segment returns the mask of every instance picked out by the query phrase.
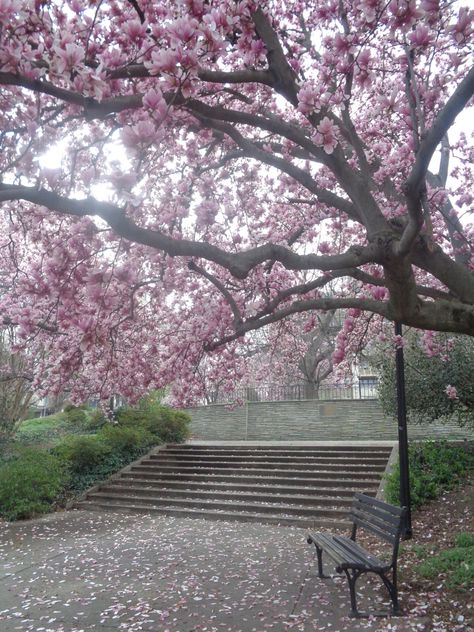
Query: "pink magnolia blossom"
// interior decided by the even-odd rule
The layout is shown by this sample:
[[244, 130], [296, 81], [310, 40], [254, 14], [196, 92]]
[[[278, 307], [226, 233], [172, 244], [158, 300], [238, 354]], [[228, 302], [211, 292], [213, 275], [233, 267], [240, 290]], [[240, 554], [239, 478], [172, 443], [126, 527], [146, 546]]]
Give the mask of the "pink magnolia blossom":
[[142, 23], [138, 20], [130, 20], [125, 23], [124, 28], [124, 32], [127, 36], [131, 40], [135, 42], [140, 41], [146, 36], [147, 25], [146, 23]]
[[129, 127], [125, 127], [122, 132], [122, 139], [125, 145], [132, 148], [141, 144], [150, 144], [157, 136], [156, 129], [153, 122], [147, 120], [143, 120], [134, 125]]
[[317, 133], [313, 137], [314, 142], [318, 145], [323, 147], [324, 151], [328, 154], [334, 153], [333, 152], [338, 143], [337, 137], [336, 128], [332, 120], [327, 117], [324, 117], [317, 127]]
[[445, 392], [449, 399], [454, 400], [458, 399], [458, 396], [456, 387], [452, 385], [447, 385], [445, 389]]
[[84, 60], [85, 50], [82, 46], [74, 43], [66, 43], [64, 48], [60, 46], [54, 47], [58, 57], [57, 69], [60, 74], [67, 70], [71, 70], [76, 66], [77, 66]]
[[189, 41], [191, 39], [195, 36], [199, 25], [197, 20], [193, 18], [183, 17], [172, 22], [167, 28], [167, 30], [172, 40], [175, 40], [180, 43]]
[[406, 343], [404, 338], [400, 335], [397, 335], [393, 337], [393, 342], [396, 349], [402, 349], [404, 348]]
[[158, 123], [162, 121], [166, 118], [168, 111], [168, 105], [165, 100], [162, 93], [159, 89], [152, 88], [143, 96], [143, 104], [152, 111], [152, 116]]
[[462, 7], [459, 11], [457, 22], [449, 28], [455, 41], [459, 44], [469, 40], [472, 36], [474, 32], [474, 10], [470, 10], [466, 7]]
[[383, 300], [385, 299], [387, 295], [387, 291], [385, 287], [376, 286], [371, 289], [371, 294], [375, 300]]
[[0, 23], [7, 24], [11, 21], [11, 18], [16, 17], [21, 8], [21, 4], [20, 0], [0, 0]]
[[298, 110], [304, 114], [306, 114], [314, 111], [317, 112], [320, 110], [321, 106], [320, 98], [320, 94], [317, 88], [313, 85], [307, 82], [301, 87], [298, 93]]
[[416, 28], [410, 33], [408, 37], [411, 44], [414, 48], [423, 48], [427, 47], [430, 43], [433, 37], [429, 29], [425, 25], [421, 24], [417, 24]]
[[377, 16], [378, 11], [381, 9], [381, 5], [380, 0], [361, 0], [357, 5], [357, 9], [362, 12], [367, 23], [374, 22]]

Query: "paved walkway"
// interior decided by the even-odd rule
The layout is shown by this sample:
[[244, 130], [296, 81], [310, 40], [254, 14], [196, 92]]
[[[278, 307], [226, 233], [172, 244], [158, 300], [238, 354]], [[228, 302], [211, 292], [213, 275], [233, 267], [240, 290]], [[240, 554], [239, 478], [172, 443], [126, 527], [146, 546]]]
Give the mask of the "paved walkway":
[[[419, 619], [398, 618], [356, 622], [346, 616], [349, 609], [347, 583], [340, 578], [322, 581], [317, 578], [313, 550], [306, 544], [305, 531], [297, 528], [173, 518], [157, 516], [69, 511], [22, 523], [0, 524], [0, 631], [77, 632], [84, 630], [113, 630], [167, 632], [274, 632], [332, 630], [336, 632], [363, 630], [428, 630], [427, 626]], [[362, 579], [360, 583], [361, 606], [368, 602], [377, 609], [378, 590]]]

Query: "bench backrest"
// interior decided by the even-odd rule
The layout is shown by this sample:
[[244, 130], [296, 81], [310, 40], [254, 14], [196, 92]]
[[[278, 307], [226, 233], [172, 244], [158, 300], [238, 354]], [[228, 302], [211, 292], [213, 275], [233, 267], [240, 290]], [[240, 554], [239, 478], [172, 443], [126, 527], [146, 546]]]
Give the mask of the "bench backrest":
[[355, 538], [355, 531], [356, 527], [361, 527], [393, 545], [393, 556], [397, 556], [399, 542], [406, 514], [406, 507], [401, 508], [384, 502], [362, 493], [356, 493], [354, 497], [352, 507], [349, 516], [354, 525], [353, 534]]

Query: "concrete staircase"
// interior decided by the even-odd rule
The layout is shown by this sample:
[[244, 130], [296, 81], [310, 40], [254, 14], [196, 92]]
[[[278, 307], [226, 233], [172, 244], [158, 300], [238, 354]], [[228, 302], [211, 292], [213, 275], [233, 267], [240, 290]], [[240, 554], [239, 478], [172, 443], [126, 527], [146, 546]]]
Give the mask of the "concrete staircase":
[[200, 444], [170, 445], [146, 456], [108, 481], [88, 492], [76, 506], [89, 509], [131, 511], [222, 520], [249, 521], [264, 523], [294, 525], [304, 527], [342, 527], [347, 525], [346, 516], [354, 491], [362, 491], [375, 496], [392, 450], [391, 443], [378, 445], [336, 444], [275, 445], [269, 444]]

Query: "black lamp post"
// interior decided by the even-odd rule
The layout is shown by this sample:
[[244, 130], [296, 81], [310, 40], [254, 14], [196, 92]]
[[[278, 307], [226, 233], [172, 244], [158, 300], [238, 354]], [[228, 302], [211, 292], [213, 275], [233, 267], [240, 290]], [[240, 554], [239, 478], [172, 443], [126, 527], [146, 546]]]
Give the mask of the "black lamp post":
[[[409, 476], [408, 445], [405, 388], [404, 361], [403, 350], [403, 346], [397, 346], [396, 353], [396, 378], [397, 400], [398, 426], [399, 451], [400, 471], [400, 505], [407, 507], [407, 511], [405, 524], [402, 535], [403, 540], [412, 538], [411, 511], [410, 489]], [[402, 336], [402, 328], [401, 323], [395, 321], [395, 336]]]

